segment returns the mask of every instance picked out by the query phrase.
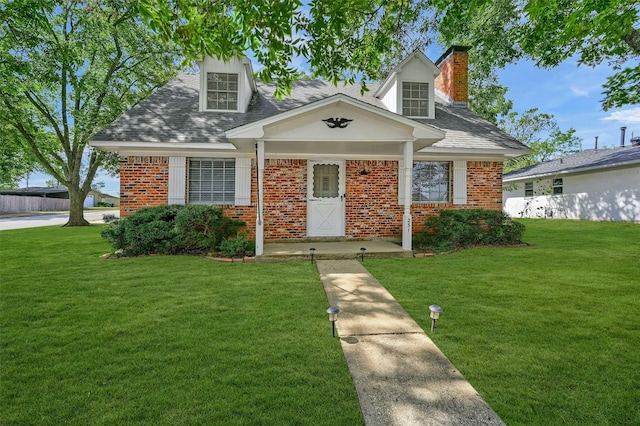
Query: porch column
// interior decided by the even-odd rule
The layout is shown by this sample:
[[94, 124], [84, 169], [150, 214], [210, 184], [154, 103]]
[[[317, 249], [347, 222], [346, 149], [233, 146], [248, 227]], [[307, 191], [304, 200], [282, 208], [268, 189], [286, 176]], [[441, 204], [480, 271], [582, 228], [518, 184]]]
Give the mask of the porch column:
[[258, 256], [263, 254], [264, 248], [264, 238], [263, 231], [264, 233], [263, 214], [263, 189], [264, 167], [265, 163], [264, 158], [264, 141], [260, 140], [256, 142], [256, 159], [258, 174], [257, 188], [258, 188], [257, 210], [256, 221], [256, 255]]
[[412, 250], [412, 218], [411, 213], [412, 191], [413, 150], [413, 140], [404, 142], [404, 152], [403, 157], [404, 171], [404, 206], [403, 223], [402, 246], [404, 250]]

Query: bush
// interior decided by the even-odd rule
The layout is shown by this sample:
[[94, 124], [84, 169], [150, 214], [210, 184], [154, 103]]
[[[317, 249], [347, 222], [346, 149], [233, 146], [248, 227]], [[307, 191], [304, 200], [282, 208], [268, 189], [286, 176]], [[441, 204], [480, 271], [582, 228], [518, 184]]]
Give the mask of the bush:
[[220, 207], [204, 205], [172, 205], [141, 209], [131, 216], [112, 222], [110, 227], [102, 231], [102, 236], [108, 240], [114, 251], [121, 251], [124, 256], [135, 256], [147, 254], [165, 254], [205, 252], [215, 249], [222, 240], [235, 234], [244, 223], [224, 217]]
[[232, 258], [237, 257], [252, 256], [255, 252], [255, 242], [246, 238], [245, 234], [239, 234], [235, 237], [231, 238], [227, 238], [222, 241], [220, 245], [220, 253], [222, 256]]
[[423, 230], [414, 236], [414, 247], [421, 249], [431, 248], [439, 251], [479, 245], [509, 245], [520, 244], [524, 229], [524, 225], [514, 221], [501, 211], [497, 210], [471, 209], [464, 209], [460, 210], [441, 210], [439, 216], [429, 218], [425, 221]]

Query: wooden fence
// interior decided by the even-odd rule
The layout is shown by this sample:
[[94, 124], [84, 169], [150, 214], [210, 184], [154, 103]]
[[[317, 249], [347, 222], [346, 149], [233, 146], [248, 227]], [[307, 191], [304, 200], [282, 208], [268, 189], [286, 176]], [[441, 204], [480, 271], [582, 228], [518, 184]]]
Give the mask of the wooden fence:
[[70, 208], [70, 203], [69, 199], [46, 198], [40, 197], [19, 196], [11, 195], [0, 195], [0, 214], [28, 212], [47, 211], [68, 211]]

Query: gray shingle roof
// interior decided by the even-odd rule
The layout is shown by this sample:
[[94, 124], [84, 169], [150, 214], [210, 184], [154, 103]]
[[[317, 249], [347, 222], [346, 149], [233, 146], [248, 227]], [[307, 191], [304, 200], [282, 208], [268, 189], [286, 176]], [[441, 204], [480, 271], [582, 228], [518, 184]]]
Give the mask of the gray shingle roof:
[[[276, 86], [257, 82], [258, 90], [253, 97], [246, 113], [235, 113], [199, 111], [199, 76], [195, 74], [182, 74], [169, 82], [93, 137], [94, 141], [212, 143], [229, 143], [224, 133], [228, 130], [285, 112], [340, 93], [386, 110], [381, 101], [373, 96], [378, 87], [377, 83], [368, 85], [369, 91], [361, 96], [359, 84], [335, 86], [331, 83], [317, 80], [294, 82], [290, 96], [280, 101], [272, 97]], [[524, 145], [466, 108], [448, 106], [437, 102], [435, 119], [415, 120], [440, 128], [446, 132], [446, 137], [433, 146], [444, 148], [511, 149], [528, 149]]]
[[608, 168], [624, 165], [640, 164], [640, 146], [627, 146], [611, 149], [587, 150], [574, 154], [551, 160], [507, 173], [505, 173], [503, 177], [505, 181], [510, 181], [558, 174], [563, 173], [582, 172], [588, 170]]

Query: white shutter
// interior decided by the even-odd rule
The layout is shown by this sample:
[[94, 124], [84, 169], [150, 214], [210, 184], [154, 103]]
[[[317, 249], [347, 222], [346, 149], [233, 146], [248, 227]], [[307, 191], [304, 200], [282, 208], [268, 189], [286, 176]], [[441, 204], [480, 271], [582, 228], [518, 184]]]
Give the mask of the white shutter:
[[453, 204], [467, 204], [467, 161], [453, 161]]
[[400, 205], [404, 205], [405, 182], [405, 178], [404, 161], [399, 159], [398, 164], [398, 204]]
[[251, 197], [251, 158], [237, 158], [235, 166], [235, 205], [242, 206], [246, 206], [250, 205]]
[[183, 205], [185, 204], [186, 182], [186, 157], [169, 157], [169, 174], [168, 197], [168, 204], [176, 204]]

